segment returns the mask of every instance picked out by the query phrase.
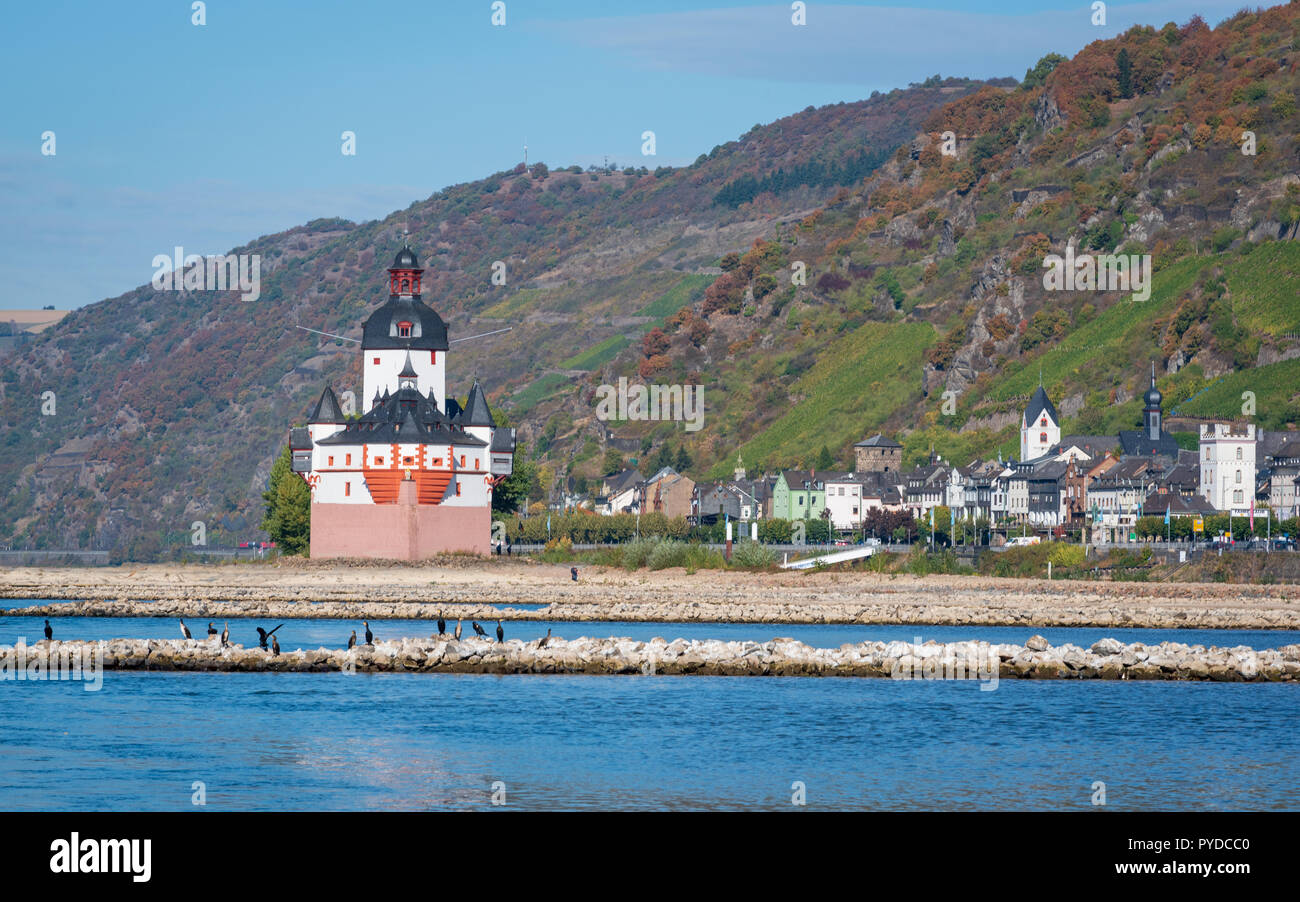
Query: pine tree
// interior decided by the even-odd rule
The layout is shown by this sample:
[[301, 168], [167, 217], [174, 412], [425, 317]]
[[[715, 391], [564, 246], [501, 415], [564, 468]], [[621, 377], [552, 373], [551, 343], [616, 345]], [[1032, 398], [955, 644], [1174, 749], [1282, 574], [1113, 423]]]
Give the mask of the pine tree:
[[1126, 48], [1121, 48], [1116, 59], [1118, 74], [1118, 90], [1120, 98], [1129, 98], [1133, 96], [1132, 81], [1132, 64]]
[[835, 464], [834, 458], [826, 445], [823, 445], [815, 460], [815, 465], [817, 469], [822, 471], [831, 470]]
[[683, 473], [692, 466], [692, 460], [684, 445], [678, 447], [673, 466], [679, 473]]

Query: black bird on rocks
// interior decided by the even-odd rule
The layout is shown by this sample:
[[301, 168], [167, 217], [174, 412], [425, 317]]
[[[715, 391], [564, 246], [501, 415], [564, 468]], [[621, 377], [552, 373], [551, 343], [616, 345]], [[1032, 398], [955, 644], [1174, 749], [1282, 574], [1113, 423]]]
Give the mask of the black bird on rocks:
[[354, 648], [356, 641], [356, 631], [352, 629], [351, 635], [349, 639], [347, 644], [347, 648], [350, 649]]
[[271, 637], [271, 650], [272, 656], [278, 656], [280, 653], [280, 647], [278, 643], [278, 639], [272, 635]]
[[571, 578], [573, 582], [578, 580], [578, 567], [571, 567]]
[[502, 622], [499, 618], [498, 622], [496, 632], [498, 643], [503, 643], [504, 639], [504, 634]]
[[46, 640], [52, 640], [52, 629], [47, 618], [44, 622], [44, 635]]
[[263, 649], [267, 648], [267, 639], [273, 637], [273, 634], [284, 625], [282, 623], [268, 633], [260, 627], [255, 628], [259, 635], [259, 647]]
[[180, 625], [183, 637], [188, 640], [192, 639], [192, 635], [188, 627], [184, 623], [183, 619], [180, 619]]
[[207, 635], [209, 639], [217, 635], [218, 631], [214, 627], [212, 622], [209, 622], [207, 629]]
[[440, 611], [438, 617], [437, 623], [439, 635], [445, 635], [446, 629], [446, 625], [442, 611]]
[[454, 631], [454, 637], [456, 640], [460, 640], [462, 635], [462, 622], [459, 618], [456, 627]]
[[368, 624], [368, 621], [363, 621], [363, 625], [365, 626], [365, 645], [373, 645], [373, 634]]
[[229, 647], [229, 634], [228, 621], [226, 621], [223, 626], [224, 626], [223, 630], [221, 634], [220, 641], [222, 647]]
[[478, 636], [485, 637], [487, 635], [485, 631], [476, 621], [472, 621], [472, 626], [475, 632]]
[[551, 637], [551, 628], [549, 628], [546, 636], [540, 639], [538, 647], [541, 648], [545, 647]]

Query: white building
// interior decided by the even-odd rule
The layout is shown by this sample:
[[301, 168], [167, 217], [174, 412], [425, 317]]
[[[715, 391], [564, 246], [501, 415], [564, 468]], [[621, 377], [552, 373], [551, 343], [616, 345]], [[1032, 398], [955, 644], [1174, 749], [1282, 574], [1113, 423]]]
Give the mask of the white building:
[[470, 389], [464, 408], [445, 395], [444, 367], [448, 341], [446, 326], [439, 315], [420, 298], [421, 267], [410, 247], [402, 247], [390, 269], [390, 297], [365, 320], [361, 345], [365, 393], [375, 392], [368, 411], [355, 419], [345, 416], [331, 387], [326, 386], [305, 428], [290, 430], [294, 469], [311, 485], [311, 556], [423, 559], [445, 551], [488, 551], [493, 487], [513, 471], [514, 430], [497, 427], [477, 380]]
[[1060, 417], [1041, 384], [1030, 400], [1022, 419], [1021, 429], [1020, 460], [1027, 461], [1036, 459], [1048, 453], [1049, 449], [1061, 441]]
[[1200, 493], [1215, 509], [1248, 515], [1254, 499], [1256, 483], [1256, 432], [1253, 424], [1216, 424], [1204, 424], [1200, 436]]

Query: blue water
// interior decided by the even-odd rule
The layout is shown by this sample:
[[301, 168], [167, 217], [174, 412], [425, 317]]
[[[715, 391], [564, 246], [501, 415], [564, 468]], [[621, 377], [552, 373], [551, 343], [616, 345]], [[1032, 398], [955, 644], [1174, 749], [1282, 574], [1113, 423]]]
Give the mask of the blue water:
[[427, 675], [423, 674], [212, 674], [109, 672], [99, 693], [72, 683], [0, 683], [0, 810], [192, 810], [193, 783], [204, 783], [208, 810], [490, 809], [493, 783], [503, 782], [505, 809], [789, 809], [793, 782], [803, 782], [809, 809], [1092, 809], [1093, 781], [1104, 781], [1110, 809], [1300, 809], [1300, 737], [1296, 686], [1189, 683], [1002, 681], [995, 692], [981, 692], [976, 682], [898, 682], [881, 679]]
[[[209, 674], [108, 672], [98, 693], [73, 682], [0, 682], [0, 810], [191, 810], [195, 781], [200, 781], [210, 810], [492, 809], [493, 785], [504, 784], [505, 809], [787, 809], [796, 780], [804, 784], [809, 809], [1092, 809], [1093, 781], [1106, 782], [1107, 807], [1122, 809], [1300, 809], [1300, 687], [1285, 685], [1002, 680], [995, 691], [979, 692], [979, 683], [858, 679], [396, 674]], [[1021, 643], [1032, 634], [1085, 646], [1105, 636], [1132, 641], [1268, 648], [1300, 641], [1296, 632], [1061, 628], [506, 621], [507, 638], [533, 639], [551, 629], [558, 635], [753, 639], [789, 636], [822, 648], [866, 640], [969, 639]], [[50, 618], [57, 638], [180, 637], [174, 618]], [[286, 620], [277, 635], [284, 649], [342, 646], [360, 621]], [[0, 645], [41, 638], [42, 617], [0, 616]], [[437, 629], [431, 621], [371, 620], [377, 639], [428, 635]], [[254, 628], [282, 621], [231, 619], [232, 641], [255, 645]], [[202, 637], [207, 620], [186, 621]]]
[[[1125, 643], [1175, 641], [1193, 645], [1229, 647], [1243, 645], [1262, 650], [1300, 642], [1300, 632], [1272, 630], [1183, 630], [1082, 628], [828, 624], [752, 624], [573, 621], [504, 621], [506, 638], [530, 640], [544, 636], [548, 628], [562, 638], [619, 636], [645, 641], [657, 636], [670, 640], [677, 638], [766, 641], [778, 637], [794, 638], [811, 646], [836, 648], [846, 643], [920, 639], [942, 642], [981, 639], [991, 642], [1023, 644], [1031, 635], [1039, 634], [1055, 645], [1070, 643], [1086, 648], [1102, 637], [1113, 637]], [[355, 629], [361, 642], [365, 634], [361, 621], [324, 619], [237, 619], [230, 620], [231, 642], [248, 646], [257, 644], [256, 626], [268, 629], [283, 623], [276, 635], [283, 649], [330, 647], [345, 647], [351, 631]], [[49, 619], [56, 639], [182, 638], [176, 618], [147, 618], [58, 617]], [[370, 620], [370, 626], [377, 640], [427, 636], [436, 633], [436, 622], [421, 620]], [[43, 637], [43, 618], [0, 616], [0, 645], [11, 645], [23, 636], [29, 645]], [[196, 638], [206, 638], [207, 619], [188, 619], [187, 624]], [[496, 621], [479, 621], [491, 638], [495, 638]], [[463, 622], [463, 635], [474, 635], [469, 621]], [[447, 620], [448, 633], [454, 631], [455, 619]], [[226, 621], [212, 621], [219, 632]]]

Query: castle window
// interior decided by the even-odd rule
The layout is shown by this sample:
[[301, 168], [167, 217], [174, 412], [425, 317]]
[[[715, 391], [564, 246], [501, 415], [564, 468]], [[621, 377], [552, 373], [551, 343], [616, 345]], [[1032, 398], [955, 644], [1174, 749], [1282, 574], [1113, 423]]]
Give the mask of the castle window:
[[475, 464], [474, 466], [476, 470], [480, 468], [480, 460], [479, 458], [475, 458]]
[[332, 455], [328, 456], [328, 461], [327, 465], [329, 466], [333, 466], [334, 464], [334, 458]]
[[1047, 419], [1045, 416], [1040, 419], [1040, 427], [1046, 427], [1047, 425]]
[[348, 466], [352, 465], [351, 464], [351, 455], [350, 453], [346, 455], [345, 460], [345, 464]]
[[460, 466], [465, 468], [466, 462], [466, 456], [462, 454], [460, 457]]
[[1242, 460], [1243, 456], [1242, 448], [1238, 447], [1236, 450], [1236, 460]]
[[375, 365], [379, 365], [380, 363], [380, 358], [378, 357], [374, 357], [373, 360], [373, 364]]
[[413, 456], [404, 456], [403, 459], [403, 464], [408, 465], [413, 463]]
[[1236, 484], [1241, 484], [1242, 480], [1242, 475], [1241, 471], [1237, 471], [1235, 475], [1235, 480]]
[[460, 482], [457, 482], [456, 487], [456, 496], [460, 497], [461, 493], [461, 487], [459, 483]]
[[384, 461], [384, 457], [376, 457], [375, 460], [375, 464], [378, 465], [383, 465]]
[[398, 333], [399, 337], [411, 337], [411, 322], [400, 322], [398, 325]]
[[431, 361], [432, 365], [437, 363], [436, 357], [437, 351], [431, 351]]
[[1040, 442], [1045, 443], [1049, 440], [1045, 432], [1040, 434]]
[[1243, 493], [1239, 489], [1234, 492], [1234, 503], [1240, 504], [1243, 500]]
[[350, 496], [350, 482], [345, 482], [345, 497]]

